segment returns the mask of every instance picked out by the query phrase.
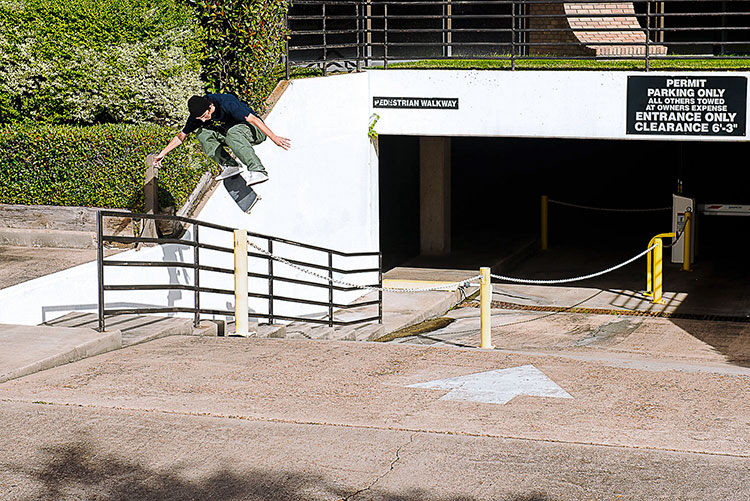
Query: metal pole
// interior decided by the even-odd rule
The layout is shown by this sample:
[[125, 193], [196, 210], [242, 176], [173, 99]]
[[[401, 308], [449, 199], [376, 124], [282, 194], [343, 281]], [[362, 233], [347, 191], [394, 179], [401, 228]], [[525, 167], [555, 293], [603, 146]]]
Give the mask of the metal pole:
[[491, 274], [490, 267], [482, 267], [480, 270], [481, 279], [480, 292], [480, 348], [485, 349], [490, 349], [494, 348], [491, 343], [491, 318], [490, 313], [492, 293]]
[[285, 25], [287, 29], [287, 33], [285, 36], [286, 41], [285, 46], [285, 51], [286, 73], [286, 79], [289, 80], [290, 78], [290, 71], [289, 48], [289, 42], [291, 37], [288, 35], [291, 31], [289, 26], [288, 13], [288, 9], [285, 15]]
[[327, 43], [326, 20], [326, 2], [322, 2], [322, 17], [323, 27], [322, 25], [323, 33], [323, 69], [322, 67], [323, 76], [327, 76]]
[[645, 53], [645, 71], [649, 72], [649, 66], [650, 32], [651, 8], [651, 2], [647, 2], [646, 25], [646, 30]]
[[511, 38], [511, 70], [515, 70], [515, 52], [516, 30], [516, 9], [517, 5], [515, 1], [511, 4], [512, 12]]
[[542, 195], [541, 198], [541, 246], [542, 250], [548, 250], [548, 195]]
[[388, 8], [388, 4], [386, 2], [384, 5], [384, 15], [383, 13], [384, 19], [384, 69], [388, 69], [388, 16], [387, 12]]
[[447, 5], [445, 2], [442, 6], [442, 29], [443, 57], [449, 58], [452, 57], [452, 9], [451, 0], [447, 0]]
[[194, 327], [199, 327], [200, 321], [200, 272], [199, 268], [200, 264], [199, 253], [199, 225], [194, 223], [194, 266], [195, 264], [194, 273], [194, 281], [195, 285], [194, 300], [195, 305], [194, 322]]
[[683, 246], [683, 271], [692, 271], [691, 264], [692, 258], [691, 254], [692, 230], [692, 210], [688, 207], [685, 213], [685, 219]]
[[98, 286], [98, 328], [99, 332], [104, 332], [105, 328], [104, 309], [104, 285], [103, 246], [103, 223], [101, 211], [97, 211], [97, 264]]
[[247, 231], [244, 229], [234, 229], [234, 275], [235, 297], [235, 335], [245, 336], [249, 336], [248, 327], [248, 267], [247, 242]]
[[[273, 324], [274, 322], [273, 306], [274, 300], [273, 296], [274, 292], [273, 290], [274, 274], [273, 260], [269, 255], [268, 264], [268, 276], [269, 274], [268, 282], [269, 304], [268, 308], [269, 318], [269, 324]], [[268, 250], [269, 254], [273, 254], [273, 241], [270, 239], [268, 239]]]
[[366, 24], [366, 36], [365, 43], [366, 41], [365, 56], [365, 66], [369, 66], [372, 55], [372, 5], [371, 0], [367, 0], [365, 13], [366, 17], [365, 26]]
[[360, 73], [361, 69], [361, 16], [360, 18], [361, 12], [360, 5], [359, 3], [355, 3], [356, 31], [356, 71]]
[[382, 262], [382, 253], [378, 253], [378, 288], [379, 286], [378, 295], [378, 320], [381, 325], [383, 322], [383, 294], [382, 287], [383, 283]]
[[329, 287], [329, 326], [333, 328], [333, 257], [332, 252], [329, 251], [328, 254]]

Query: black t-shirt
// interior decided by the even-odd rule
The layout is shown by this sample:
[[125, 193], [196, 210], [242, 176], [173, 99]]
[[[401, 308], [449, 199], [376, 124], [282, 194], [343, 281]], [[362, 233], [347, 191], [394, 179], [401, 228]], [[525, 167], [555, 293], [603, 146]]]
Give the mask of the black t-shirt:
[[204, 122], [193, 117], [189, 117], [185, 126], [182, 131], [185, 134], [189, 134], [202, 127], [225, 132], [234, 125], [246, 123], [246, 118], [250, 113], [260, 118], [258, 114], [232, 94], [207, 94], [206, 97], [215, 106], [215, 110], [210, 120]]

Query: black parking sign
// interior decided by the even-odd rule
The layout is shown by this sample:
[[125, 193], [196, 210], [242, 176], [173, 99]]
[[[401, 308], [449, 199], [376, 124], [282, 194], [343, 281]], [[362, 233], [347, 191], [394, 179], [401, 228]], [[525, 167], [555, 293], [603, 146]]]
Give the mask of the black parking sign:
[[747, 78], [743, 76], [682, 76], [629, 76], [627, 87], [627, 134], [648, 135], [734, 136], [745, 136], [747, 97]]

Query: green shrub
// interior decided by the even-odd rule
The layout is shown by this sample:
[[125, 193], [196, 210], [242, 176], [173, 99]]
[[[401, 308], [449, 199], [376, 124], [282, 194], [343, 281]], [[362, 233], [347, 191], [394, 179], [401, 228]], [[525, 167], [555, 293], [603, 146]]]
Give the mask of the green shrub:
[[[83, 127], [59, 125], [41, 125], [26, 123], [21, 125], [0, 127], [0, 203], [10, 204], [83, 206], [130, 209], [136, 211], [144, 211], [143, 187], [146, 167], [143, 159], [148, 153], [160, 151], [175, 134], [175, 130], [157, 125], [134, 125], [124, 124]], [[168, 156], [159, 172], [159, 195], [161, 207], [180, 207], [192, 192], [203, 172], [212, 168], [212, 162], [201, 153], [196, 141], [191, 139]]]
[[284, 18], [290, 3], [286, 0], [184, 0], [193, 7], [201, 26], [205, 51], [202, 61], [203, 78], [212, 92], [233, 92], [259, 112], [264, 112], [265, 100], [272, 91], [282, 70], [281, 59], [284, 50], [287, 31]]
[[181, 0], [0, 0], [0, 123], [29, 120], [53, 123], [88, 124], [114, 122], [153, 122], [172, 125], [182, 122], [187, 114], [186, 101], [189, 96], [204, 91], [199, 72], [203, 33], [190, 8]]

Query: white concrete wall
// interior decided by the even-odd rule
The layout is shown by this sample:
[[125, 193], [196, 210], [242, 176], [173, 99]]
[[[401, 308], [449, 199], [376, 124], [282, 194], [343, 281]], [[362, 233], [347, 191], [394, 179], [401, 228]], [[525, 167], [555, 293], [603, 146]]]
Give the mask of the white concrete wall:
[[[489, 71], [405, 70], [370, 71], [370, 96], [387, 97], [430, 97], [459, 98], [459, 110], [384, 109], [372, 107], [372, 97], [370, 101], [371, 111], [381, 116], [376, 129], [381, 134], [406, 135], [579, 138], [592, 139], [628, 139], [651, 140], [686, 139], [686, 136], [670, 136], [626, 135], [626, 96], [628, 75], [666, 75], [660, 72], [639, 73], [625, 72], [569, 71]], [[745, 141], [745, 137], [701, 137], [689, 136], [690, 140]], [[718, 73], [711, 72], [709, 76], [749, 76], [747, 72]], [[668, 75], [687, 75], [695, 79], [696, 73], [673, 73]]]
[[[256, 188], [262, 199], [249, 216], [240, 211], [220, 186], [197, 218], [210, 222], [348, 252], [379, 250], [378, 162], [368, 136], [369, 118], [373, 112], [381, 116], [375, 128], [381, 134], [408, 135], [588, 138], [670, 140], [670, 136], [626, 136], [626, 72], [543, 72], [408, 70], [380, 70], [356, 74], [293, 81], [266, 121], [273, 131], [292, 140], [292, 149], [286, 152], [268, 141], [256, 148], [270, 175], [270, 180]], [[72, 311], [96, 311], [97, 277], [94, 262], [0, 291], [0, 323], [37, 324]], [[177, 268], [106, 268], [106, 284], [149, 283], [194, 283], [193, 273]], [[192, 306], [192, 291], [155, 291], [135, 293], [106, 293], [107, 308], [131, 305]], [[459, 110], [373, 109], [372, 96], [409, 97], [458, 97]], [[171, 245], [122, 254], [117, 259], [146, 260], [192, 260], [191, 248]], [[327, 264], [326, 256], [279, 244], [273, 251], [283, 257]], [[232, 290], [232, 275], [203, 273], [200, 285]], [[275, 294], [298, 295], [322, 301], [327, 300], [327, 291], [301, 292], [297, 286], [277, 284]], [[202, 264], [232, 268], [232, 254], [207, 251], [201, 253]], [[233, 309], [233, 298], [208, 294], [201, 297], [203, 308]], [[301, 314], [322, 313], [322, 308], [276, 303], [275, 314]], [[201, 230], [201, 241], [232, 247], [232, 235]], [[304, 280], [321, 281], [292, 268], [276, 263], [274, 273]], [[374, 260], [337, 258], [334, 263], [342, 268], [371, 267]], [[266, 280], [251, 280], [250, 291], [267, 292]], [[336, 276], [357, 283], [375, 283], [372, 275], [364, 277]], [[266, 260], [252, 260], [250, 271], [266, 272]], [[250, 301], [251, 310], [265, 312], [268, 304], [263, 300]], [[743, 137], [699, 138], [691, 135], [690, 140], [747, 140]], [[336, 294], [337, 302], [348, 302], [359, 294]], [[749, 73], [728, 73], [745, 77]], [[267, 242], [256, 240], [264, 249]]]

